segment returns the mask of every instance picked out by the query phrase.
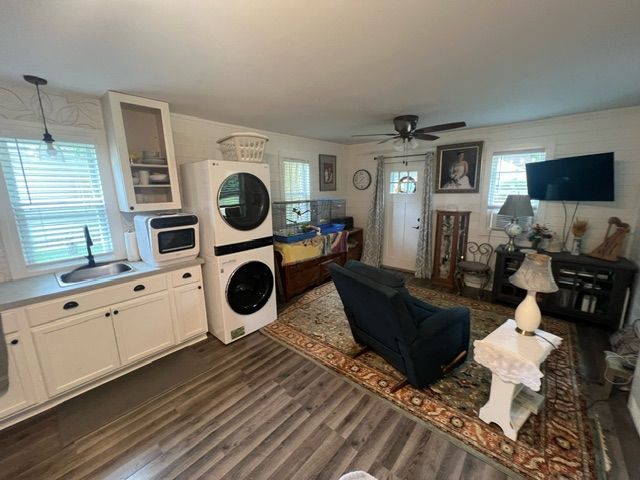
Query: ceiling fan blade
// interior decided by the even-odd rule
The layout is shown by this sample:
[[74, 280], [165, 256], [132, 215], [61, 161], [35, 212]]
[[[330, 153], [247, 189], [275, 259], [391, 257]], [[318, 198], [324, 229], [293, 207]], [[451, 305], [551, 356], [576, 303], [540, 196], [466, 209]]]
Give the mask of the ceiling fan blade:
[[398, 135], [396, 135], [390, 138], [385, 139], [377, 143], [380, 144], [387, 142], [396, 138], [400, 138], [400, 136]]
[[449, 123], [420, 128], [416, 129], [413, 133], [427, 133], [443, 131], [448, 130], [465, 127], [467, 122], [453, 122]]
[[440, 137], [433, 135], [421, 133], [416, 133], [415, 135], [414, 133], [414, 138], [416, 138], [422, 140], [432, 141], [437, 139]]
[[377, 136], [394, 136], [397, 134], [393, 133], [382, 133], [380, 134], [366, 134], [352, 135], [352, 137], [360, 137]]

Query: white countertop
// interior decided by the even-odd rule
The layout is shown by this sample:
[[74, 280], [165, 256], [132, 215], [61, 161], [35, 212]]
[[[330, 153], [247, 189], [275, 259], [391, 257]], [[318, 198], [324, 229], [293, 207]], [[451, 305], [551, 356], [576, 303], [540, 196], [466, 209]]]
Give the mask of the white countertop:
[[40, 302], [58, 297], [69, 295], [127, 282], [134, 279], [204, 263], [204, 259], [199, 258], [158, 266], [152, 266], [143, 262], [127, 262], [133, 267], [132, 271], [120, 274], [115, 277], [103, 278], [62, 287], [58, 284], [54, 273], [46, 274], [8, 282], [0, 283], [0, 311]]

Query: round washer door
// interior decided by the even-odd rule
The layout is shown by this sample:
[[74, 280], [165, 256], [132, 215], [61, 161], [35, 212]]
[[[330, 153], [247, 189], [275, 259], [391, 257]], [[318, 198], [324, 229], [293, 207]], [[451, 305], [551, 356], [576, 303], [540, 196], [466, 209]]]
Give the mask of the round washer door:
[[220, 214], [226, 223], [237, 230], [248, 231], [256, 228], [262, 224], [268, 214], [270, 206], [270, 201], [268, 189], [258, 177], [249, 173], [236, 173], [227, 177], [222, 184], [218, 193], [218, 206]]
[[267, 302], [271, 296], [274, 286], [273, 275], [270, 268], [264, 263], [257, 261], [252, 261], [243, 265], [232, 274], [227, 287], [227, 300], [232, 310], [239, 314], [247, 315], [259, 311]]

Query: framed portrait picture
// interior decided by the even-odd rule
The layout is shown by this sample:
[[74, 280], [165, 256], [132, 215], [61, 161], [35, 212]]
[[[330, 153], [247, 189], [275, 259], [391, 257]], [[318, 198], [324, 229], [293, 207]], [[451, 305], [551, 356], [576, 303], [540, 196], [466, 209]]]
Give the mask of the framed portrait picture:
[[336, 167], [336, 163], [337, 157], [334, 155], [319, 154], [319, 178], [320, 180], [319, 191], [336, 191], [336, 178], [337, 174]]
[[435, 193], [477, 193], [479, 188], [483, 142], [471, 142], [459, 144], [438, 146], [436, 158]]

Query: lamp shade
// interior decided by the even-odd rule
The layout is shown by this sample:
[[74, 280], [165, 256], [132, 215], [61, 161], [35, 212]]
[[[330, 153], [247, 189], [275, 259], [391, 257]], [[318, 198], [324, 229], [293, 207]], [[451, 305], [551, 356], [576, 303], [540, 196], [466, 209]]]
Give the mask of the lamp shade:
[[526, 255], [524, 260], [519, 269], [512, 275], [508, 278], [511, 284], [528, 291], [546, 293], [550, 293], [558, 291], [558, 287], [555, 282], [552, 274], [551, 265], [551, 257], [547, 255], [534, 253]]
[[534, 214], [531, 204], [530, 199], [528, 195], [509, 195], [497, 214], [513, 217], [511, 218], [524, 217], [532, 217]]

